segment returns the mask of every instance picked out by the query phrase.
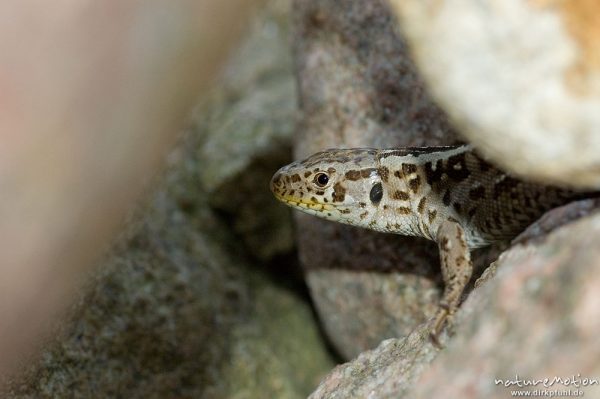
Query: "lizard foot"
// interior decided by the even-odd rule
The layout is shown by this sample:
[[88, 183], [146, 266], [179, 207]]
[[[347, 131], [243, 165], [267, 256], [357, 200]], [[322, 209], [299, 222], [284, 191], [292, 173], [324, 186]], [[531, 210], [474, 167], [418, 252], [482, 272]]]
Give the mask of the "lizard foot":
[[429, 335], [431, 341], [434, 346], [439, 349], [443, 349], [443, 346], [440, 341], [440, 336], [443, 330], [445, 325], [451, 326], [451, 318], [455, 310], [450, 308], [446, 303], [440, 303], [438, 310], [432, 322], [432, 326]]
[[449, 319], [454, 313], [458, 307], [463, 293], [472, 276], [473, 266], [470, 257], [469, 249], [467, 245], [464, 231], [458, 222], [450, 219], [443, 222], [439, 228], [436, 236], [440, 253], [441, 270], [445, 286], [437, 312], [433, 320], [432, 328], [430, 335], [432, 342], [436, 347], [441, 348], [439, 337], [445, 325], [449, 323]]

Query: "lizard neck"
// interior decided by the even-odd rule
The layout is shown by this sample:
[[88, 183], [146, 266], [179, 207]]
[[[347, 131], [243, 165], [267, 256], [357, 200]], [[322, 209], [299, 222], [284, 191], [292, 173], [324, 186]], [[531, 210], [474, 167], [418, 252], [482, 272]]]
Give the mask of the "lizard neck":
[[[415, 149], [410, 153], [406, 151], [390, 150], [381, 151], [378, 157], [378, 166], [386, 194], [379, 208], [379, 230], [405, 235], [419, 236], [433, 240], [441, 223], [449, 218], [457, 219], [459, 216], [453, 208], [446, 205], [439, 195], [439, 187], [432, 187], [428, 174], [435, 173], [438, 162], [443, 162], [453, 157], [462, 156], [471, 149], [468, 145], [450, 147], [441, 147], [437, 150], [429, 148], [421, 151]], [[444, 189], [451, 191], [456, 182], [445, 175]]]

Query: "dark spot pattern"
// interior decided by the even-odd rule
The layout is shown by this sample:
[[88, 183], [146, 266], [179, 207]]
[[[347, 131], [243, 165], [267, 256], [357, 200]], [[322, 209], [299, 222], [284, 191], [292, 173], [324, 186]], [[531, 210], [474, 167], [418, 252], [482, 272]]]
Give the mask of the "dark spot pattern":
[[450, 190], [446, 190], [446, 191], [444, 195], [442, 200], [443, 200], [444, 205], [449, 206], [451, 202]]
[[[363, 168], [365, 169], [357, 170], [351, 170], [345, 173], [345, 177], [349, 180], [354, 181], [360, 180], [362, 178], [369, 178], [374, 171], [378, 171], [378, 169], [372, 168]], [[388, 173], [389, 175], [389, 170]]]
[[427, 183], [430, 185], [432, 185], [440, 181], [441, 181], [444, 171], [441, 160], [437, 160], [435, 166], [435, 171], [432, 162], [425, 163], [425, 172]]
[[427, 200], [427, 197], [423, 196], [425, 197], [422, 197], [418, 204], [417, 211], [418, 209], [419, 214], [424, 214], [426, 204]]
[[467, 166], [464, 153], [454, 155], [447, 160], [447, 164], [446, 173], [450, 178], [458, 182], [464, 180], [470, 176], [470, 172]]
[[477, 185], [475, 186], [469, 190], [469, 194], [468, 194], [470, 199], [475, 201], [480, 200], [485, 198], [485, 188], [481, 185]]
[[387, 167], [383, 166], [377, 169], [377, 171], [383, 182], [387, 182], [389, 177], [389, 170]]
[[376, 169], [374, 168], [366, 168], [361, 170], [361, 177], [364, 178], [369, 178], [374, 171], [376, 171]]
[[346, 179], [353, 181], [359, 180], [361, 178], [361, 174], [360, 170], [349, 170], [351, 171], [347, 171], [345, 174]]
[[396, 207], [396, 212], [403, 215], [407, 215], [412, 213], [411, 209], [407, 207], [398, 207], [397, 209]]
[[407, 163], [403, 163], [402, 166], [402, 171], [404, 175], [408, 175], [414, 173], [416, 173], [417, 169], [418, 169], [416, 165]]
[[437, 215], [437, 210], [433, 209], [434, 210], [429, 210], [428, 215], [428, 220], [430, 224], [434, 221]]
[[408, 181], [409, 188], [414, 192], [412, 193], [416, 193], [419, 191], [421, 184], [421, 180], [420, 176], [416, 176], [416, 177]]
[[403, 200], [405, 201], [410, 199], [410, 195], [406, 192], [401, 190], [397, 190], [392, 194], [392, 198], [396, 200]]
[[498, 199], [504, 192], [510, 194], [514, 187], [515, 189], [520, 182], [520, 181], [510, 176], [506, 175], [504, 179], [494, 185], [493, 191], [493, 195], [494, 199]]
[[369, 195], [370, 199], [373, 204], [377, 206], [380, 202], [383, 196], [383, 188], [381, 183], [376, 183], [372, 188]]
[[462, 205], [460, 203], [456, 202], [454, 203], [453, 204], [453, 208], [454, 208], [456, 212], [460, 214], [462, 210]]
[[337, 182], [334, 186], [334, 192], [332, 198], [334, 202], [343, 202], [345, 198], [346, 189], [339, 183], [341, 182]]

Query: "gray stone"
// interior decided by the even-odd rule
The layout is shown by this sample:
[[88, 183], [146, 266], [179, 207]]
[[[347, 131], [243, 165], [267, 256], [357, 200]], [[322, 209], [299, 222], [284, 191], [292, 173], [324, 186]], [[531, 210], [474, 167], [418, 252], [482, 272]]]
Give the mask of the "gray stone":
[[366, 398], [390, 399], [407, 397], [414, 383], [424, 369], [435, 357], [436, 351], [428, 341], [428, 331], [424, 329], [417, 329], [416, 331], [402, 338], [385, 340], [375, 349], [360, 354], [355, 360], [336, 367], [309, 397], [311, 399], [322, 399], [345, 398], [351, 399]]
[[198, 168], [200, 184], [209, 194], [210, 204], [228, 215], [236, 232], [246, 244], [253, 256], [265, 261], [292, 250], [294, 246], [289, 210], [277, 205], [268, 188], [268, 183], [274, 170], [291, 160], [291, 139], [294, 129], [297, 105], [289, 42], [289, 1], [278, 0], [270, 2], [263, 17], [254, 21], [252, 33], [229, 62], [217, 91], [195, 119], [194, 129], [204, 138], [199, 149], [203, 164]]

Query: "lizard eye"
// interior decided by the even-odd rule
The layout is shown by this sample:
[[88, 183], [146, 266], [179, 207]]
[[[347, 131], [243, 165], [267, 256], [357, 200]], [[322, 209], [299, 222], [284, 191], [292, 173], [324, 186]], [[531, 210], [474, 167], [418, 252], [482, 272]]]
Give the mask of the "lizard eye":
[[317, 173], [315, 176], [314, 181], [319, 187], [323, 187], [327, 185], [329, 181], [329, 177], [324, 173]]

